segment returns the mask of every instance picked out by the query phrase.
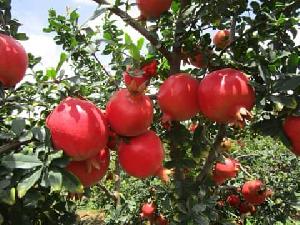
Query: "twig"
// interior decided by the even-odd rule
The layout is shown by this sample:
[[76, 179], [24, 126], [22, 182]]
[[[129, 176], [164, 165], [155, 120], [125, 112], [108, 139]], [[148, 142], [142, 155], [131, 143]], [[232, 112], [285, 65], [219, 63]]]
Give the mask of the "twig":
[[103, 185], [99, 183], [98, 186], [103, 190], [107, 197], [112, 198], [115, 202], [116, 200], [116, 196], [112, 193]]
[[226, 134], [226, 125], [223, 124], [219, 126], [219, 130], [211, 150], [210, 151], [205, 163], [200, 173], [197, 178], [197, 182], [200, 183], [204, 180], [209, 171], [212, 169], [214, 163], [218, 157], [219, 154], [221, 150], [220, 145], [222, 141]]
[[174, 38], [174, 42], [172, 52], [173, 53], [172, 56], [170, 63], [170, 69], [169, 74], [171, 75], [180, 72], [180, 67], [182, 55], [181, 53], [182, 43], [181, 37], [183, 34], [183, 32], [182, 31], [185, 25], [183, 22], [183, 20], [182, 15], [187, 6], [191, 3], [190, 2], [189, 0], [181, 0], [181, 6], [179, 14], [176, 22], [175, 29]]
[[21, 141], [16, 141], [0, 146], [0, 154], [2, 154], [2, 153], [10, 151], [20, 147], [22, 145], [28, 144], [29, 143], [33, 141], [34, 140], [26, 140], [28, 141], [19, 142]]
[[[133, 28], [136, 30], [146, 38], [169, 62], [171, 60], [172, 56], [171, 54], [166, 47], [162, 45], [158, 39], [149, 32], [146, 28], [142, 26], [135, 20], [124, 11], [117, 7], [113, 6], [106, 8], [110, 11], [121, 18], [124, 22], [128, 24]], [[99, 4], [111, 5], [106, 1], [106, 0], [92, 0]]]

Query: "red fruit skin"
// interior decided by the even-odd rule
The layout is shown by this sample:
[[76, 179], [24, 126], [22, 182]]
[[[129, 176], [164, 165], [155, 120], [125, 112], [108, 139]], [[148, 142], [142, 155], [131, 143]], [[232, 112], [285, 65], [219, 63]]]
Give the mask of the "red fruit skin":
[[[77, 177], [80, 181], [84, 187], [89, 187], [95, 184], [101, 180], [103, 178], [107, 171], [109, 166], [110, 158], [109, 151], [107, 148], [103, 148], [105, 149], [100, 150], [96, 155], [91, 158], [87, 160], [81, 161], [73, 161], [69, 163], [66, 169]], [[98, 164], [97, 167], [93, 166], [93, 162]]]
[[172, 0], [137, 0], [137, 5], [140, 11], [141, 11], [141, 15], [145, 18], [149, 19], [153, 18], [157, 18], [161, 16], [160, 15], [166, 11], [168, 11], [171, 6], [172, 2]]
[[230, 31], [228, 30], [221, 30], [219, 31], [218, 31], [215, 35], [213, 39], [213, 42], [217, 48], [223, 49], [229, 45], [230, 43]]
[[153, 120], [153, 107], [151, 99], [149, 97], [142, 94], [135, 95], [131, 95], [127, 89], [121, 89], [114, 94], [111, 98], [107, 104], [106, 109], [106, 114], [110, 125], [113, 131], [122, 136], [135, 136], [140, 135], [147, 132]]
[[241, 191], [243, 196], [246, 201], [254, 205], [259, 205], [263, 203], [266, 199], [268, 197], [268, 193], [270, 193], [266, 190], [261, 190], [264, 188], [264, 184], [259, 180], [254, 180], [250, 181], [247, 181], [243, 186]]
[[163, 113], [169, 116], [171, 120], [182, 121], [187, 120], [195, 116], [199, 111], [199, 107], [197, 99], [197, 90], [199, 85], [198, 81], [189, 74], [185, 73], [181, 73], [170, 76], [166, 81], [165, 79], [164, 83], [160, 87], [157, 97], [158, 103]]
[[120, 164], [124, 171], [130, 175], [139, 178], [146, 178], [155, 175], [162, 166], [162, 164], [164, 157], [164, 150], [161, 142], [159, 138], [154, 131], [149, 131], [137, 137], [133, 137], [128, 140], [121, 141], [118, 151], [119, 159]]
[[28, 57], [26, 52], [22, 45], [12, 37], [0, 33], [0, 81], [4, 87], [9, 88], [7, 87], [12, 87], [22, 80], [25, 74], [26, 70], [28, 66]]
[[189, 131], [193, 133], [194, 131], [195, 133], [196, 128], [197, 130], [198, 124], [196, 123], [192, 123], [191, 125], [190, 123], [189, 130]]
[[142, 209], [141, 210], [144, 218], [151, 218], [154, 214], [156, 210], [156, 206], [152, 203], [145, 203], [142, 205]]
[[205, 59], [203, 54], [202, 53], [198, 53], [194, 56], [189, 58], [190, 63], [194, 66], [198, 68], [205, 68], [207, 67], [207, 63]]
[[161, 214], [160, 215], [156, 217], [155, 221], [155, 225], [168, 225], [169, 224], [167, 219]]
[[97, 154], [99, 150], [104, 148], [106, 146], [108, 138], [108, 133], [107, 122], [101, 111], [92, 103], [88, 101], [75, 98], [68, 97], [59, 104], [46, 119], [46, 125], [50, 130], [53, 144], [56, 149], [61, 149], [75, 161], [85, 160]]
[[255, 206], [253, 205], [248, 202], [244, 202], [240, 204], [239, 209], [240, 214], [244, 214], [249, 213], [253, 214], [256, 210]]
[[239, 195], [231, 195], [227, 197], [226, 202], [231, 206], [235, 208], [238, 208], [241, 203], [241, 201]]
[[235, 159], [226, 158], [224, 163], [216, 163], [213, 173], [213, 179], [215, 182], [215, 183], [219, 185], [223, 183], [228, 179], [236, 177], [237, 173], [239, 170], [239, 165], [238, 161], [234, 160]]
[[228, 68], [223, 69], [208, 73], [200, 83], [198, 90], [198, 98], [200, 110], [203, 114], [206, 117], [213, 121], [221, 123], [236, 123], [240, 119], [238, 115], [241, 109], [244, 108], [249, 111], [253, 108], [255, 101], [255, 94], [254, 90], [248, 83], [249, 81], [245, 74], [240, 71], [234, 69]]
[[283, 124], [283, 129], [287, 137], [288, 137], [292, 144], [293, 148], [292, 147], [292, 152], [298, 156], [300, 156], [300, 116], [290, 116], [288, 117], [287, 117]]

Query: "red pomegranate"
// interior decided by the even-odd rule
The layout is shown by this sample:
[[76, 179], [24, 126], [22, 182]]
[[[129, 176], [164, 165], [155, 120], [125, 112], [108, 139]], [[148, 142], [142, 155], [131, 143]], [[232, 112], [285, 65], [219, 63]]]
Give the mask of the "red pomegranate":
[[164, 157], [164, 152], [162, 144], [159, 138], [154, 131], [149, 131], [137, 137], [133, 137], [128, 140], [123, 140], [119, 145], [118, 153], [119, 155], [119, 160], [120, 164], [124, 170], [126, 172], [130, 175], [139, 178], [144, 178], [155, 175], [162, 166], [162, 164]]
[[227, 203], [231, 206], [235, 208], [238, 208], [241, 203], [240, 196], [238, 195], [231, 194], [233, 195], [229, 195], [226, 200]]
[[252, 181], [247, 181], [242, 187], [242, 191], [241, 191], [243, 196], [246, 201], [254, 205], [259, 205], [263, 203], [266, 199], [268, 197], [271, 195], [271, 191], [266, 188], [262, 181], [258, 180], [250, 180]]
[[75, 98], [68, 97], [57, 106], [47, 118], [46, 125], [50, 130], [54, 147], [57, 149], [62, 149], [68, 156], [72, 157], [74, 161], [79, 161], [87, 159], [97, 154], [99, 150], [105, 147], [108, 139], [108, 132], [106, 120], [99, 109], [95, 105], [88, 101]]
[[[300, 116], [290, 116], [286, 118], [283, 124], [283, 129], [286, 135], [292, 143], [293, 147], [292, 151], [297, 155], [300, 155], [300, 145], [298, 144], [299, 143], [300, 143]], [[298, 142], [298, 143], [297, 143], [294, 142]]]
[[93, 185], [100, 181], [106, 173], [108, 169], [110, 160], [109, 151], [107, 148], [103, 148], [105, 149], [100, 150], [96, 155], [89, 159], [82, 161], [73, 161], [68, 164], [66, 169], [70, 172], [74, 174], [80, 181], [84, 187], [88, 187]]
[[239, 210], [240, 214], [244, 214], [249, 213], [253, 214], [256, 210], [255, 206], [251, 204], [248, 202], [242, 202], [239, 207]]
[[198, 68], [206, 68], [207, 66], [207, 61], [208, 61], [205, 57], [205, 55], [201, 53], [198, 53], [193, 56], [189, 58], [189, 62], [194, 66]]
[[153, 107], [151, 99], [143, 94], [133, 95], [126, 89], [121, 89], [114, 94], [111, 98], [107, 104], [106, 109], [106, 114], [110, 125], [113, 131], [120, 135], [125, 136], [136, 136], [145, 133], [151, 125], [153, 118]]
[[251, 117], [251, 113], [249, 111], [253, 108], [255, 101], [255, 93], [253, 88], [249, 85], [249, 81], [247, 77], [243, 72], [234, 69], [228, 68], [223, 69], [208, 73], [200, 83], [198, 90], [198, 98], [199, 102], [200, 110], [203, 114], [205, 116], [211, 120], [221, 123], [233, 123], [239, 126], [243, 126], [245, 118]]
[[168, 221], [164, 216], [165, 215], [159, 214], [155, 219], [155, 223], [153, 224], [158, 225], [168, 225], [169, 224]]
[[160, 107], [163, 112], [165, 117], [171, 120], [182, 121], [189, 119], [195, 116], [199, 111], [199, 107], [197, 97], [198, 81], [189, 74], [185, 73], [180, 73], [171, 76], [166, 80], [164, 82], [160, 87], [157, 97], [158, 103]]
[[145, 203], [142, 205], [141, 212], [142, 210], [141, 216], [144, 218], [149, 218], [153, 217], [154, 213], [155, 215], [156, 207], [154, 203]]
[[217, 48], [223, 49], [229, 45], [230, 43], [230, 31], [228, 30], [219, 30], [215, 35], [213, 39], [213, 42]]
[[0, 81], [4, 87], [12, 87], [22, 80], [25, 74], [26, 70], [28, 66], [28, 57], [26, 52], [22, 45], [12, 37], [2, 34], [0, 34]]
[[226, 158], [224, 162], [225, 163], [218, 162], [220, 163], [216, 163], [216, 164], [213, 171], [213, 179], [215, 182], [215, 183], [219, 185], [223, 183], [228, 179], [236, 177], [237, 173], [239, 170], [239, 165], [238, 161], [235, 160], [230, 158]]
[[172, 2], [172, 0], [137, 0], [137, 5], [140, 11], [142, 16], [148, 19], [161, 17], [159, 16], [166, 11], [168, 11], [171, 6]]

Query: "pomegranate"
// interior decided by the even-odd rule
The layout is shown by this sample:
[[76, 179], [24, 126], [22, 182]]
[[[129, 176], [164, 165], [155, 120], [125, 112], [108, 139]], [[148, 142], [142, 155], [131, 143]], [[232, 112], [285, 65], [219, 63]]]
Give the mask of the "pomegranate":
[[221, 123], [232, 123], [238, 126], [242, 127], [246, 118], [248, 118], [252, 116], [249, 111], [253, 108], [255, 101], [255, 94], [254, 90], [248, 83], [249, 81], [247, 77], [243, 72], [234, 69], [228, 68], [223, 69], [208, 73], [200, 83], [198, 90], [198, 98], [199, 102], [200, 110], [206, 117], [213, 121]]
[[131, 95], [127, 89], [121, 89], [114, 94], [111, 98], [107, 104], [106, 109], [106, 114], [110, 125], [113, 131], [120, 135], [125, 136], [136, 136], [145, 133], [151, 125], [153, 118], [153, 107], [151, 99], [147, 96], [141, 94], [135, 95]]
[[189, 119], [195, 116], [199, 111], [199, 107], [197, 99], [197, 95], [198, 81], [189, 74], [185, 73], [181, 73], [170, 76], [166, 81], [165, 79], [164, 83], [160, 87], [157, 97], [159, 105], [164, 114], [164, 118], [167, 120], [171, 120], [182, 121]]
[[226, 200], [227, 203], [231, 206], [235, 208], [238, 208], [241, 202], [240, 197], [241, 196], [237, 195], [231, 194], [233, 195], [229, 195]]
[[258, 180], [250, 180], [252, 181], [247, 181], [242, 187], [242, 191], [241, 191], [243, 196], [246, 201], [254, 205], [259, 205], [263, 203], [266, 199], [268, 197], [271, 195], [271, 191], [266, 188], [262, 181]]
[[25, 74], [26, 70], [28, 66], [28, 57], [26, 52], [22, 45], [12, 37], [0, 33], [0, 81], [4, 87], [12, 87], [22, 80]]
[[213, 42], [217, 48], [223, 49], [229, 45], [230, 43], [230, 31], [228, 30], [219, 30], [215, 35], [213, 39]]
[[170, 181], [170, 176], [174, 174], [173, 170], [171, 169], [164, 168], [163, 165], [156, 173], [155, 175], [160, 178], [161, 181], [165, 183], [169, 183]]
[[107, 143], [107, 147], [112, 150], [116, 149], [118, 142], [118, 135], [113, 131], [109, 130], [108, 134], [109, 134], [108, 142]]
[[207, 61], [208, 61], [205, 57], [205, 55], [201, 53], [198, 53], [193, 56], [189, 58], [189, 60], [190, 64], [191, 64], [196, 67], [199, 68], [206, 68], [207, 66]]
[[154, 203], [145, 203], [142, 205], [141, 212], [142, 210], [141, 216], [144, 218], [149, 218], [153, 217], [154, 213], [155, 215], [156, 207]]
[[235, 160], [230, 158], [226, 158], [224, 162], [225, 163], [218, 162], [220, 163], [216, 163], [216, 164], [213, 171], [213, 179], [215, 182], [215, 183], [219, 185], [223, 183], [228, 179], [236, 177], [237, 173], [239, 170], [239, 165], [238, 161]]
[[78, 161], [85, 160], [97, 154], [99, 150], [106, 146], [108, 137], [108, 129], [106, 120], [101, 111], [95, 105], [88, 101], [75, 98], [68, 97], [57, 106], [47, 118], [46, 125], [50, 130], [54, 147], [57, 149], [61, 149], [69, 156], [73, 158], [73, 160]]
[[144, 76], [142, 71], [136, 71], [136, 74], [142, 73], [139, 75], [132, 76], [134, 75], [132, 75], [127, 71], [123, 73], [123, 78], [126, 86], [129, 91], [133, 93], [141, 93], [145, 90], [148, 85], [150, 80], [149, 77]]
[[289, 139], [291, 141], [292, 147], [292, 152], [298, 156], [300, 156], [300, 116], [290, 116], [286, 118], [283, 124], [283, 129], [286, 135]]
[[148, 19], [161, 17], [159, 16], [166, 11], [168, 11], [171, 6], [172, 2], [172, 0], [137, 0], [137, 5], [141, 13], [141, 15], [142, 17]]
[[239, 207], [239, 210], [240, 214], [244, 214], [249, 213], [253, 214], [256, 210], [255, 206], [248, 202], [242, 202]]
[[164, 216], [164, 215], [161, 214], [159, 215], [155, 218], [155, 223], [153, 224], [158, 225], [168, 225], [169, 224], [168, 221]]
[[195, 133], [196, 128], [197, 130], [198, 124], [199, 123], [191, 123], [188, 129], [189, 129], [189, 131], [193, 133], [194, 131]]
[[109, 153], [109, 149], [105, 148], [101, 150], [94, 156], [93, 157], [83, 161], [73, 161], [68, 164], [66, 169], [77, 177], [81, 182], [84, 187], [88, 187], [91, 186], [101, 180], [108, 170], [110, 158]]
[[159, 138], [154, 131], [149, 131], [137, 137], [133, 137], [128, 140], [124, 140], [120, 142], [118, 151], [120, 164], [124, 170], [126, 172], [130, 175], [139, 178], [144, 178], [155, 175], [162, 166], [162, 164], [164, 157], [164, 152], [162, 144]]

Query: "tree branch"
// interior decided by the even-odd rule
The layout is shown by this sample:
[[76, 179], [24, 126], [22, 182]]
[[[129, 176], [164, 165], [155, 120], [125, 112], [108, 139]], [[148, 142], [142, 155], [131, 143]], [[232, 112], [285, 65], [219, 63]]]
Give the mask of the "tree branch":
[[181, 5], [180, 10], [176, 23], [174, 37], [174, 42], [172, 52], [173, 53], [172, 56], [170, 63], [170, 69], [169, 74], [171, 75], [180, 72], [181, 58], [181, 53], [182, 43], [181, 36], [185, 33], [181, 31], [184, 30], [185, 30], [185, 24], [184, 24], [182, 16], [181, 16], [186, 8], [190, 3], [190, 0], [181, 0]]
[[16, 141], [0, 146], [0, 154], [13, 150], [20, 147], [22, 145], [28, 144], [29, 143], [33, 141], [34, 140], [28, 140], [23, 142], [17, 141]]
[[[136, 30], [148, 40], [169, 62], [171, 60], [172, 56], [170, 52], [166, 47], [162, 45], [158, 39], [150, 33], [147, 29], [142, 26], [135, 20], [131, 17], [124, 11], [117, 7], [113, 6], [106, 8], [110, 11], [121, 18], [122, 20]], [[99, 4], [111, 5], [106, 1], [106, 0], [92, 0]]]
[[103, 190], [107, 197], [108, 197], [114, 200], [115, 202], [116, 200], [116, 196], [112, 193], [103, 185], [99, 183], [98, 186], [99, 186], [101, 190]]
[[197, 182], [201, 184], [205, 178], [206, 176], [211, 170], [215, 162], [219, 155], [219, 154], [222, 150], [220, 145], [222, 141], [226, 134], [226, 125], [223, 124], [219, 126], [219, 128], [218, 133], [216, 137], [213, 145], [211, 150], [210, 151], [205, 163], [200, 173], [197, 178]]
[[119, 192], [120, 194], [121, 181], [120, 172], [121, 170], [119, 162], [118, 155], [116, 156], [115, 165], [115, 185], [114, 189], [115, 189], [114, 191], [116, 199], [116, 208], [119, 204], [120, 206], [120, 196]]

